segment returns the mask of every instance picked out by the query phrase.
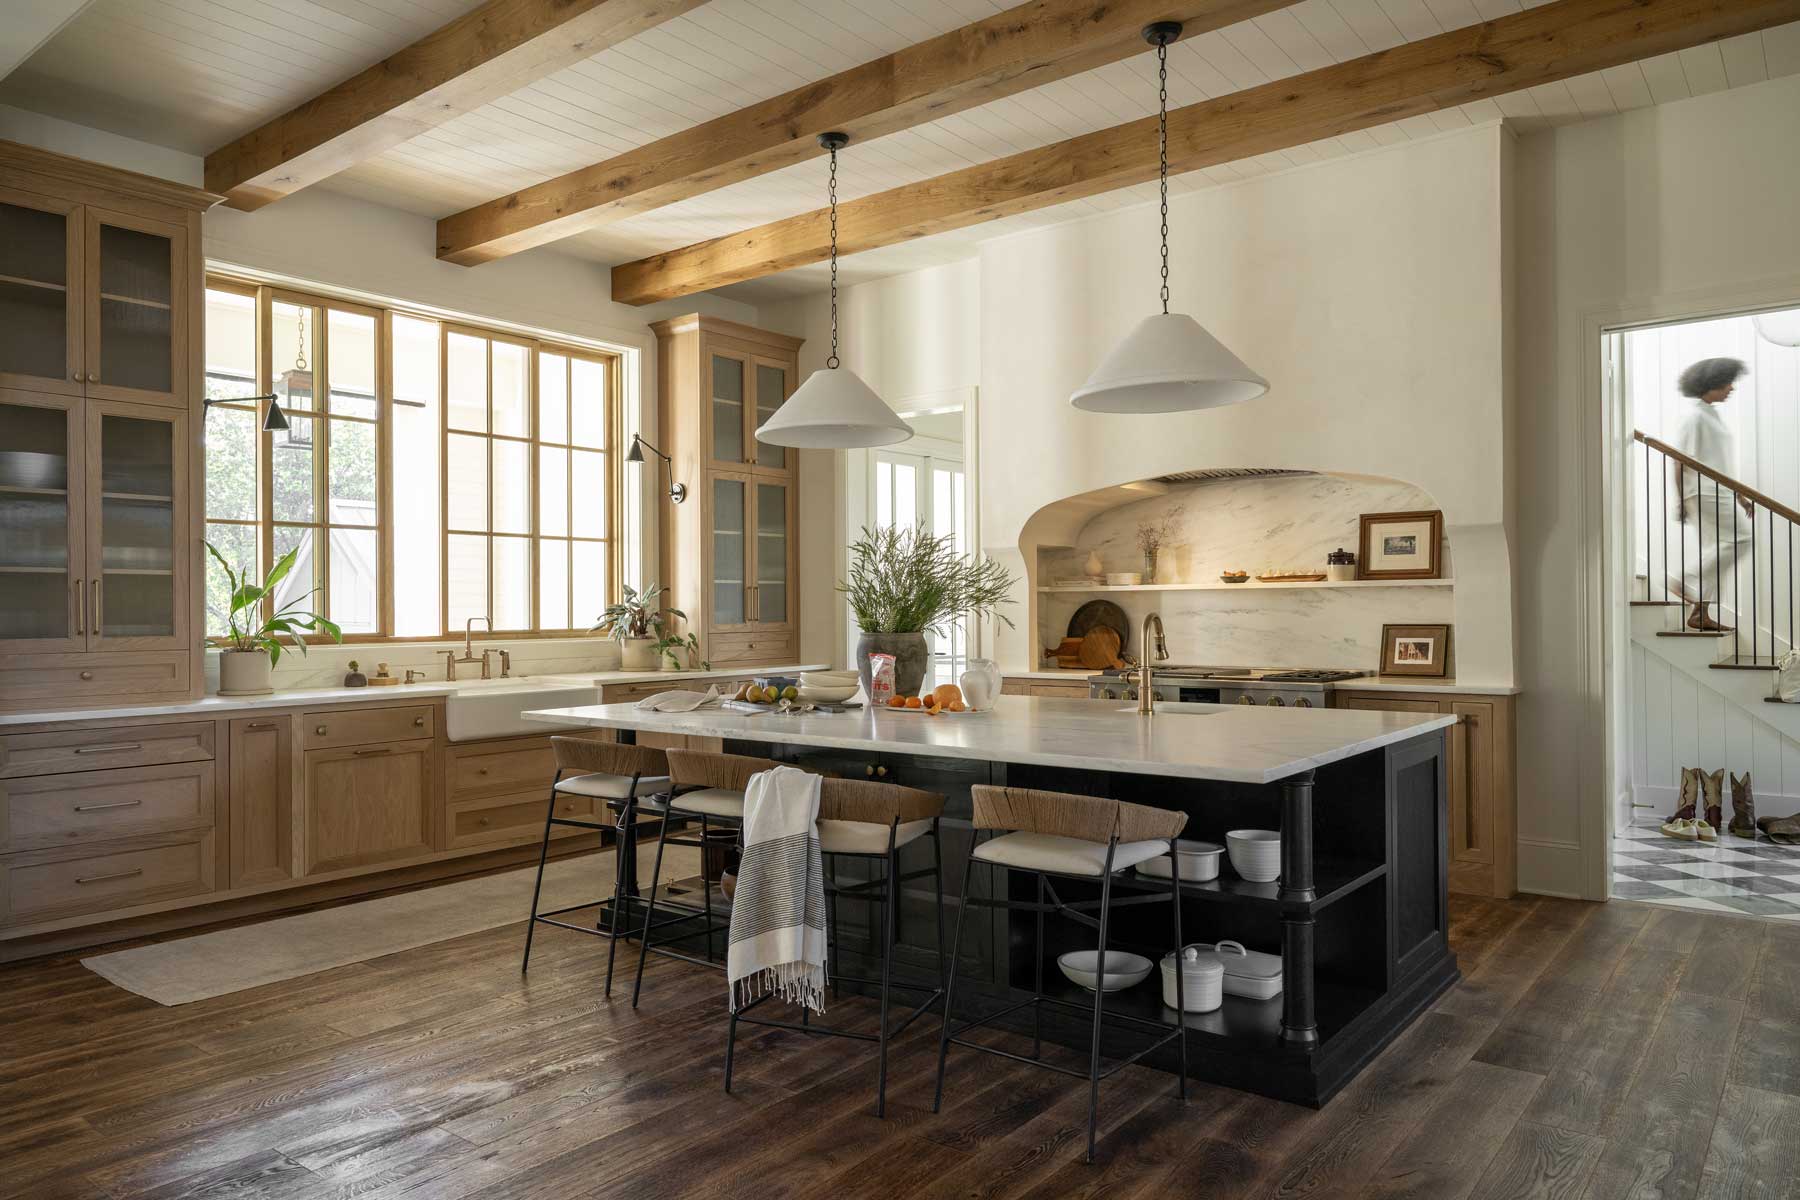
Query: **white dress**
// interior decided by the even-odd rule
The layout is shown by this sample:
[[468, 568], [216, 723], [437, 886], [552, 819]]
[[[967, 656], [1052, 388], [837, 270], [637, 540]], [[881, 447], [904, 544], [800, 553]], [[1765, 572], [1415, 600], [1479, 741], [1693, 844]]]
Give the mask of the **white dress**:
[[[1671, 587], [1689, 602], [1722, 602], [1733, 606], [1740, 586], [1736, 579], [1740, 558], [1754, 535], [1751, 523], [1731, 491], [1695, 471], [1670, 463], [1670, 543], [1667, 566]], [[1730, 477], [1736, 477], [1735, 438], [1715, 405], [1692, 398], [1672, 441], [1678, 450]]]

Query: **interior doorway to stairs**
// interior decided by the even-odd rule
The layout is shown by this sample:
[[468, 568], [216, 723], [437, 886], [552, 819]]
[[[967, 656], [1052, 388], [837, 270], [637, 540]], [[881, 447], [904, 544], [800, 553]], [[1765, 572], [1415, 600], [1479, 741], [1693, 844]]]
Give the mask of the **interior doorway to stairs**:
[[1616, 513], [1630, 577], [1621, 622], [1627, 631], [1614, 763], [1622, 783], [1612, 817], [1609, 869], [1613, 897], [1800, 921], [1800, 704], [1774, 703], [1783, 660], [1800, 642], [1800, 308], [1623, 329], [1605, 334], [1603, 361], [1610, 398], [1630, 428], [1621, 440]]

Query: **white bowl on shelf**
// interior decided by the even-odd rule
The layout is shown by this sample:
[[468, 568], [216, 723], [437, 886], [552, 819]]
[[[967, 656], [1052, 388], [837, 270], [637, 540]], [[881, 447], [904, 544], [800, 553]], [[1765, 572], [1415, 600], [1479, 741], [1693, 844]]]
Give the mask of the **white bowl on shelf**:
[[859, 685], [839, 686], [831, 687], [810, 685], [803, 682], [798, 688], [798, 699], [803, 702], [818, 704], [837, 704], [845, 702], [855, 697], [859, 690]]
[[[1106, 972], [1104, 980], [1097, 989], [1109, 993], [1126, 989], [1143, 981], [1155, 966], [1148, 958], [1124, 951], [1108, 950], [1106, 956]], [[1090, 991], [1096, 990], [1096, 985], [1099, 951], [1072, 951], [1059, 956], [1057, 963], [1060, 970], [1071, 982]]]
[[1273, 882], [1279, 879], [1281, 871], [1281, 835], [1278, 831], [1245, 829], [1230, 831], [1226, 834], [1227, 851], [1233, 868], [1240, 877], [1250, 882]]
[[1112, 572], [1105, 575], [1105, 581], [1108, 586], [1139, 586], [1143, 581], [1142, 573], [1135, 572]]
[[[1219, 874], [1221, 858], [1225, 851], [1225, 847], [1212, 842], [1179, 840], [1175, 849], [1181, 860], [1180, 877], [1184, 882], [1202, 882], [1216, 879]], [[1173, 869], [1171, 857], [1166, 854], [1138, 864], [1136, 870], [1139, 875], [1162, 879], [1169, 879]]]

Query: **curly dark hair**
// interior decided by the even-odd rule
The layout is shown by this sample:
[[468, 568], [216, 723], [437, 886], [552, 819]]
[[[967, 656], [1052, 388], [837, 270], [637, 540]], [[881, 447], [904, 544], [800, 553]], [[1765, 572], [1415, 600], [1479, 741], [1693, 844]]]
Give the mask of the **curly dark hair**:
[[1685, 369], [1679, 377], [1678, 388], [1683, 395], [1694, 398], [1699, 398], [1714, 390], [1732, 385], [1741, 377], [1748, 373], [1748, 366], [1741, 360], [1729, 357], [1717, 357], [1697, 361]]

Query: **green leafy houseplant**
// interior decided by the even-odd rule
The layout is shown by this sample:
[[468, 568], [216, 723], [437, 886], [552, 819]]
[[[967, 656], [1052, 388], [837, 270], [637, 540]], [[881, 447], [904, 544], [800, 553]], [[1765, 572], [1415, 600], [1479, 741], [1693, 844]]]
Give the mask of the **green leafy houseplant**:
[[[252, 583], [246, 571], [234, 569], [215, 545], [206, 541], [206, 548], [225, 573], [229, 597], [227, 615], [226, 656], [221, 663], [221, 691], [231, 693], [269, 691], [267, 670], [277, 663], [284, 649], [282, 636], [288, 637], [303, 656], [307, 651], [306, 632], [322, 634], [341, 644], [340, 627], [319, 614], [299, 607], [318, 590], [312, 589], [287, 601], [264, 617], [263, 602], [292, 569], [299, 550], [291, 550], [275, 563], [260, 583]], [[254, 655], [266, 661], [267, 668], [258, 664], [249, 679], [228, 680], [226, 664], [231, 654]]]
[[[639, 592], [626, 583], [621, 601], [608, 605], [589, 632], [602, 631], [621, 646], [622, 664], [629, 669], [653, 669], [660, 656], [674, 660], [669, 648], [688, 644], [683, 639], [671, 636], [674, 619], [686, 620], [685, 613], [677, 609], [657, 606], [656, 601], [663, 591], [662, 586], [653, 584]], [[647, 645], [647, 661], [635, 661], [634, 648]]]
[[[669, 631], [656, 641], [655, 650], [667, 664], [667, 669], [674, 670], [692, 669], [694, 662], [698, 659], [700, 670], [711, 670], [711, 661], [699, 658], [699, 641], [695, 633], [677, 634]], [[688, 661], [684, 663], [682, 659], [684, 653]]]

